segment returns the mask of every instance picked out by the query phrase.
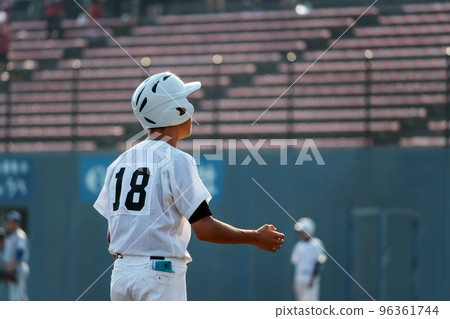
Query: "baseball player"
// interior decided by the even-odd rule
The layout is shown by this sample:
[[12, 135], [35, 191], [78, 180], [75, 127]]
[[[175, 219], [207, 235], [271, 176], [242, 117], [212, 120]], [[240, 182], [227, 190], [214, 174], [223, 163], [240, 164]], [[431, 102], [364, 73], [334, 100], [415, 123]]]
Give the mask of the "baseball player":
[[323, 244], [318, 238], [312, 237], [314, 235], [316, 226], [313, 220], [309, 218], [302, 218], [295, 224], [295, 228], [301, 240], [294, 246], [291, 257], [291, 262], [295, 267], [293, 288], [296, 296], [296, 299], [300, 301], [319, 301], [320, 277], [320, 270], [321, 266], [326, 260], [326, 256], [323, 251]]
[[28, 260], [28, 239], [26, 234], [21, 227], [22, 217], [20, 213], [16, 211], [12, 211], [7, 214], [6, 223], [9, 234], [9, 236], [5, 246], [4, 256], [4, 260], [7, 266], [7, 272], [9, 276], [15, 276], [17, 280], [8, 280], [8, 285], [9, 299], [12, 301], [23, 301], [28, 300], [26, 285], [26, 281], [29, 273]]
[[6, 237], [7, 238], [5, 229], [2, 227], [0, 227], [0, 285], [4, 280], [6, 283], [7, 274], [7, 270], [6, 272], [7, 266], [4, 260], [4, 249], [6, 241]]
[[265, 225], [256, 230], [247, 230], [239, 229], [213, 218], [208, 204], [211, 196], [199, 177], [194, 160], [191, 156], [177, 149], [177, 141], [190, 136], [194, 107], [185, 97], [202, 87], [200, 82], [184, 83], [177, 75], [167, 72], [151, 76], [139, 85], [132, 96], [132, 108], [139, 121], [149, 134], [147, 139], [122, 154], [108, 167], [104, 186], [94, 206], [97, 211], [108, 220], [108, 232], [109, 252], [114, 256], [115, 262], [111, 279], [110, 294], [111, 300], [186, 300], [186, 264], [192, 260], [187, 250], [192, 228], [198, 239], [208, 242], [222, 244], [250, 244], [267, 251], [274, 252], [281, 248], [285, 236], [277, 231], [273, 225]]

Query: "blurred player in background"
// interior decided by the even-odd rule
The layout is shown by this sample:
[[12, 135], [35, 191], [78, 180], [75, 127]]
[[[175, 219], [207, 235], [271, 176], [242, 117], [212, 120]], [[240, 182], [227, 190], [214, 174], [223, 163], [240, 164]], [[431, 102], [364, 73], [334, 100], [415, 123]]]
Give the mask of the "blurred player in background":
[[314, 235], [316, 226], [313, 220], [309, 218], [301, 218], [295, 225], [295, 230], [298, 234], [301, 240], [294, 246], [291, 257], [291, 263], [295, 266], [293, 289], [297, 300], [302, 301], [319, 301], [320, 279], [320, 272], [321, 266], [326, 260], [326, 256], [323, 251], [323, 243], [317, 238], [312, 236]]
[[[213, 218], [208, 203], [212, 197], [199, 177], [194, 159], [189, 155], [177, 149], [177, 141], [191, 135], [193, 106], [186, 97], [201, 87], [200, 82], [184, 83], [177, 75], [167, 72], [154, 75], [140, 84], [132, 97], [132, 108], [139, 121], [149, 134], [147, 139], [124, 153], [107, 169], [105, 184], [94, 206], [98, 212], [108, 220], [109, 252], [116, 256], [111, 281], [111, 300], [186, 300], [186, 264], [192, 260], [187, 250], [192, 228], [197, 238], [203, 241], [221, 244], [249, 244], [271, 252], [276, 252], [284, 242], [284, 235], [275, 231], [275, 226], [265, 225], [257, 230], [245, 230], [236, 228]], [[246, 207], [241, 208], [245, 212]]]
[[3, 282], [7, 283], [6, 282], [7, 272], [7, 266], [4, 260], [4, 250], [6, 239], [6, 232], [4, 228], [2, 227], [0, 227], [0, 287]]
[[6, 264], [7, 272], [8, 276], [14, 276], [18, 279], [16, 281], [10, 280], [7, 281], [8, 287], [9, 299], [12, 301], [23, 301], [28, 300], [26, 285], [26, 283], [29, 273], [28, 260], [29, 256], [28, 245], [28, 239], [26, 234], [21, 227], [22, 217], [20, 213], [16, 211], [12, 211], [7, 214], [6, 223], [9, 234], [4, 251], [4, 260]]

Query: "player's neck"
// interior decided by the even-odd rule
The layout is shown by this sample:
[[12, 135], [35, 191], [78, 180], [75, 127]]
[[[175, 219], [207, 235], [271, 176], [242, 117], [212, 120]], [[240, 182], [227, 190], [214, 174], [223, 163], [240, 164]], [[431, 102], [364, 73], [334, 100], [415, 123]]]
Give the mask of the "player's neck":
[[163, 128], [158, 128], [149, 130], [149, 134], [147, 140], [159, 140], [167, 142], [170, 145], [175, 148], [177, 147], [178, 137], [178, 130], [173, 127], [165, 127]]
[[161, 140], [166, 142], [176, 149], [178, 140], [191, 136], [192, 122], [192, 118], [178, 125], [159, 128], [150, 129], [148, 130], [149, 134], [147, 140]]

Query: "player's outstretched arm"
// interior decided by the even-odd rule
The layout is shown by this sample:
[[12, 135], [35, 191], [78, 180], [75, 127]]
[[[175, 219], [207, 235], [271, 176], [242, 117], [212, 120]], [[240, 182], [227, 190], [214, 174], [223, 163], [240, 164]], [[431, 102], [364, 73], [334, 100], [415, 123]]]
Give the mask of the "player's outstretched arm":
[[210, 216], [206, 216], [191, 224], [193, 230], [197, 238], [200, 240], [212, 243], [223, 244], [248, 244], [253, 245], [261, 249], [272, 252], [276, 252], [281, 247], [284, 242], [285, 235], [275, 231], [277, 229], [272, 225], [265, 225], [256, 230], [245, 230], [237, 228], [215, 219]]

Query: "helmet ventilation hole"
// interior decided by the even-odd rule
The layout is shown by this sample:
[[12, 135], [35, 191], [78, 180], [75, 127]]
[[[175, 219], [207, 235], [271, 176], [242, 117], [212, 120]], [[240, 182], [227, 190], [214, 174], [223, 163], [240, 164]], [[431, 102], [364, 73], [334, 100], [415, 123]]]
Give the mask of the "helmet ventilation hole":
[[143, 118], [148, 122], [152, 124], [156, 124], [157, 123], [151, 120], [146, 117]]
[[176, 110], [179, 111], [180, 115], [181, 116], [185, 114], [186, 113], [186, 109], [179, 107], [177, 107]]
[[140, 97], [144, 90], [146, 88], [144, 87], [139, 94], [136, 101], [136, 106], [138, 104]]
[[140, 107], [139, 112], [142, 112], [143, 109], [147, 103], [147, 98], [144, 98], [144, 99]]
[[153, 93], [156, 93], [156, 89], [159, 82], [160, 81], [156, 82], [154, 86], [152, 88]]

